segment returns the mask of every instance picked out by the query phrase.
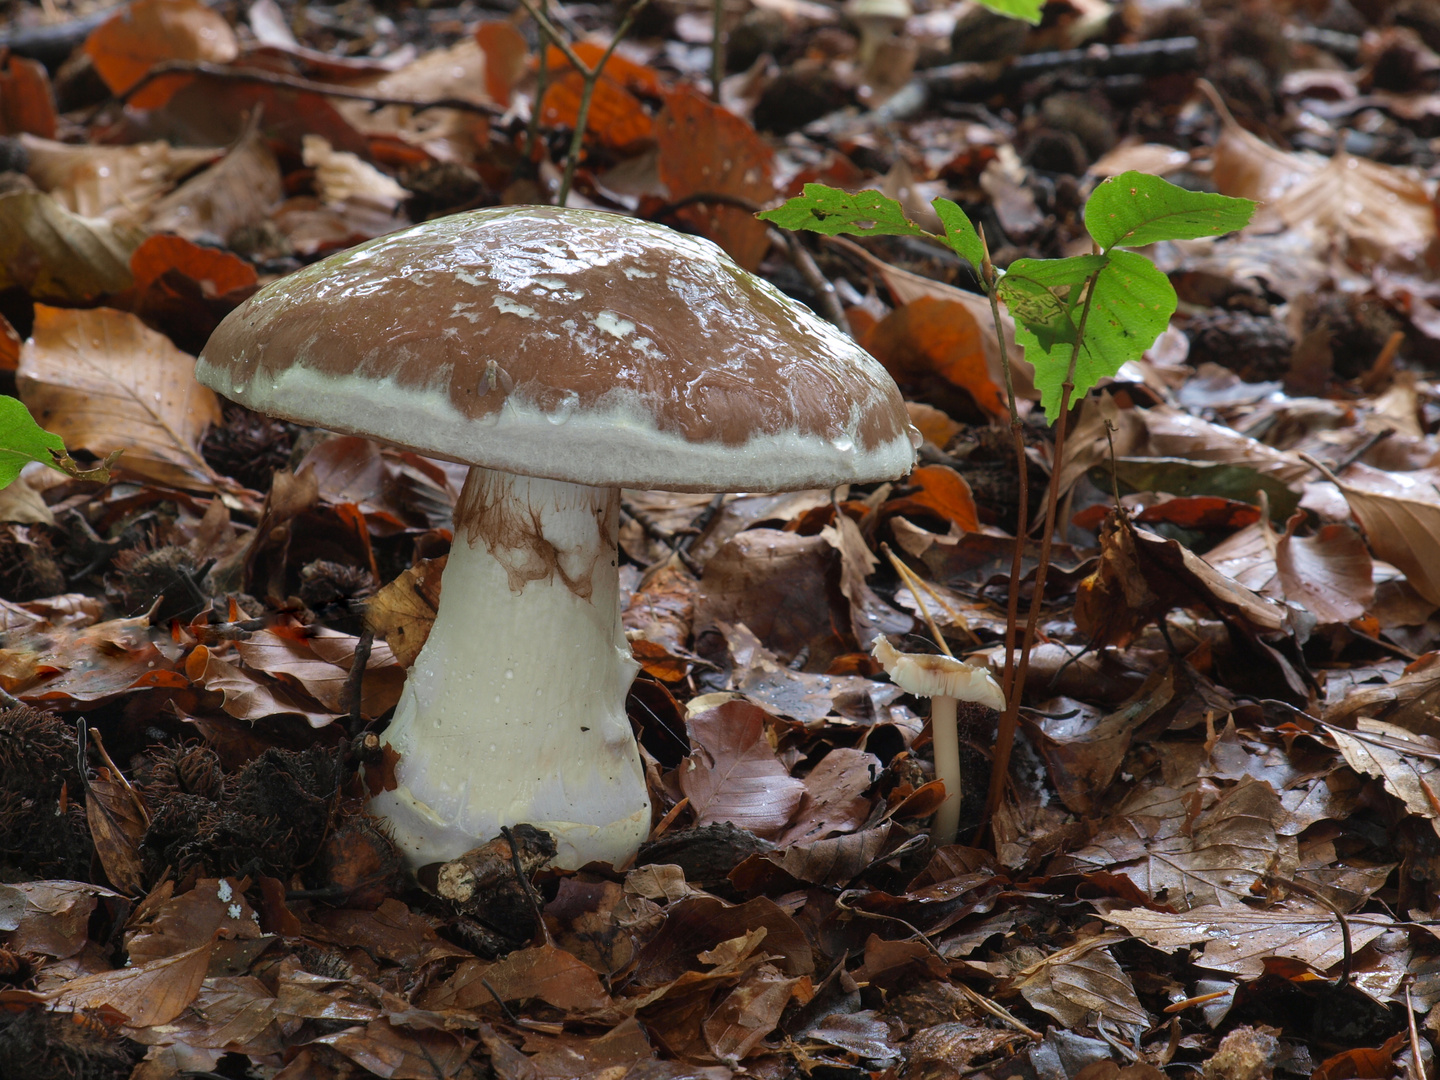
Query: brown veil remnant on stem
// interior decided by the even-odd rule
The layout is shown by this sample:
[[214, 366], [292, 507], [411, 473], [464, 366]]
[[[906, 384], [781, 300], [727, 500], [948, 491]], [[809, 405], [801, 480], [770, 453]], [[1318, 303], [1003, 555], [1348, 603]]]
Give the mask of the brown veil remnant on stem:
[[433, 631], [414, 663], [386, 739], [399, 752], [398, 787], [372, 800], [414, 865], [450, 859], [522, 821], [554, 834], [561, 867], [628, 860], [650, 829], [649, 795], [623, 701], [636, 667], [619, 622], [617, 536], [621, 486], [692, 491], [780, 491], [900, 477], [910, 469], [918, 441], [894, 382], [870, 355], [804, 307], [736, 265], [713, 244], [645, 221], [586, 210], [535, 206], [494, 208], [439, 219], [332, 256], [268, 286], [226, 317], [196, 363], [200, 381], [256, 411], [372, 438], [472, 466], [455, 511], [455, 538]]

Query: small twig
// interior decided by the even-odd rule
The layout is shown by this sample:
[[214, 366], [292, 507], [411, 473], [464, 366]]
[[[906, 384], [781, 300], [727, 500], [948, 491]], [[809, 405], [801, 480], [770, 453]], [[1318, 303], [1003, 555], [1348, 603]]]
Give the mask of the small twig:
[[939, 647], [948, 657], [953, 655], [925, 605], [921, 592], [930, 597], [946, 615], [952, 624], [969, 636], [972, 642], [978, 646], [981, 640], [970, 628], [962, 615], [956, 611], [935, 591], [933, 587], [897, 557], [887, 543], [881, 542], [881, 548], [904, 583], [910, 590]]
[[445, 108], [478, 113], [493, 117], [504, 116], [506, 110], [496, 105], [455, 98], [424, 100], [386, 96], [309, 80], [254, 68], [237, 68], [201, 61], [171, 60], [155, 65], [136, 83], [123, 92], [114, 95], [115, 99], [123, 104], [154, 80], [169, 75], [182, 74], [197, 75], [215, 79], [273, 86], [330, 97], [363, 101], [378, 106], [395, 106], [411, 108], [418, 112], [436, 108]]
[[1411, 1080], [1427, 1080], [1422, 1051], [1422, 1046], [1416, 1022], [1416, 1018], [1410, 993], [1410, 987], [1407, 982], [1405, 986], [1405, 1000], [1409, 1039], [1412, 1058], [1410, 1073]]
[[724, 0], [712, 0], [712, 15], [711, 100], [718, 105], [721, 101], [721, 90], [726, 64], [726, 35], [724, 29], [724, 21], [725, 7]]
[[[539, 43], [534, 104], [527, 127], [526, 140], [523, 155], [525, 162], [532, 163], [539, 140], [539, 133], [542, 107], [550, 82], [549, 58], [550, 34], [546, 28], [549, 24], [538, 24], [539, 28]], [[548, 10], [548, 0], [540, 0], [542, 10]]]
[[533, 0], [519, 0], [545, 34], [549, 35], [553, 43], [582, 77], [582, 91], [577, 113], [575, 129], [567, 155], [561, 184], [555, 203], [563, 207], [567, 202], [582, 148], [595, 86], [607, 63], [622, 39], [627, 35], [635, 20], [648, 4], [650, 0], [638, 0], [629, 7], [604, 51], [598, 58], [593, 68], [585, 64], [571, 46], [563, 38], [544, 12], [538, 8]]
[[698, 577], [701, 573], [700, 569], [681, 542], [681, 538], [661, 525], [648, 511], [622, 500], [620, 508], [623, 515], [633, 519], [651, 539], [667, 547], [675, 554], [691, 573]]
[[138, 794], [123, 773], [115, 764], [108, 754], [104, 746], [102, 737], [97, 729], [90, 727], [87, 734], [94, 741], [95, 747], [102, 760], [127, 793], [145, 825], [149, 827], [151, 823], [150, 817]]
[[815, 295], [824, 317], [847, 335], [853, 337], [853, 331], [833, 284], [820, 270], [813, 257], [795, 231], [770, 229], [769, 233], [773, 244], [777, 242], [784, 247], [792, 263]]
[[983, 251], [983, 262], [980, 271], [981, 283], [989, 301], [998, 346], [1009, 413], [1012, 439], [1015, 449], [1018, 487], [1017, 498], [1017, 518], [1009, 588], [1001, 686], [1007, 701], [1015, 690], [1015, 641], [1019, 612], [1019, 587], [1023, 566], [1023, 552], [1028, 523], [1028, 468], [1022, 421], [1018, 413], [1018, 408], [996, 289], [997, 276], [982, 224], [976, 227]]
[[352, 738], [360, 733], [364, 723], [361, 709], [363, 698], [363, 679], [371, 654], [374, 638], [373, 632], [367, 625], [362, 631], [357, 641], [351, 667], [347, 677], [343, 692], [342, 701], [348, 703], [348, 729]]
[[1337, 475], [1356, 462], [1375, 446], [1395, 434], [1396, 428], [1388, 426], [1372, 434], [1360, 444], [1336, 462], [1333, 471]]
[[698, 577], [703, 569], [698, 566], [688, 554], [695, 541], [702, 535], [724, 506], [726, 493], [718, 493], [712, 497], [705, 507], [694, 517], [683, 535], [677, 533], [678, 539], [676, 547], [677, 554], [682, 554], [682, 560], [688, 569]]
[[944, 957], [926, 935], [911, 923], [899, 917], [868, 911], [848, 905], [845, 901], [848, 896], [861, 894], [862, 890], [846, 890], [841, 892], [834, 901], [837, 908], [862, 918], [896, 923], [908, 929], [916, 939], [923, 943], [936, 958], [948, 964]]
[[509, 1021], [513, 1024], [519, 1024], [519, 1019], [487, 979], [480, 979], [482, 985], [491, 995]]
[[520, 862], [517, 842], [510, 828], [506, 826], [501, 828], [501, 833], [510, 847], [512, 867], [532, 907], [534, 916], [546, 945], [553, 945], [553, 941], [543, 915], [543, 907], [531, 881], [524, 872]]
[[1002, 1006], [972, 989], [963, 983], [959, 983], [959, 988], [971, 1002], [1022, 1034], [1037, 1042], [1043, 1042], [1043, 1036], [1022, 1022]]

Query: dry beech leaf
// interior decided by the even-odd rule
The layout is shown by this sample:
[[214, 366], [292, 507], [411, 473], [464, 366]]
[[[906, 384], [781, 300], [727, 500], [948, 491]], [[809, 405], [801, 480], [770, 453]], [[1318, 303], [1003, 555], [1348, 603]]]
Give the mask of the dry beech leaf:
[[193, 358], [175, 348], [166, 337], [147, 328], [134, 315], [103, 308], [85, 311], [37, 306], [33, 334], [22, 350], [18, 379], [21, 397], [42, 426], [61, 436], [70, 448], [85, 448], [101, 457], [119, 448], [126, 451], [118, 466], [131, 474], [173, 486], [211, 489], [218, 480], [196, 448], [206, 427], [222, 421], [217, 396], [194, 379]]
[[[659, 176], [672, 202], [697, 194], [713, 193], [735, 197], [763, 208], [776, 195], [773, 181], [774, 153], [749, 123], [685, 85], [666, 92], [665, 104], [655, 121]], [[769, 247], [768, 226], [742, 207], [699, 202], [680, 208], [674, 215], [726, 250], [744, 268], [755, 271]]]
[[776, 841], [783, 847], [818, 840], [830, 834], [851, 832], [865, 823], [871, 810], [871, 801], [864, 795], [879, 776], [882, 767], [878, 758], [862, 750], [840, 747], [830, 750], [803, 780], [806, 794], [793, 825]]
[[149, 824], [136, 802], [135, 796], [127, 784], [102, 767], [95, 776], [86, 778], [86, 814], [97, 855], [111, 884], [125, 893], [136, 895], [144, 891], [143, 873], [138, 847]]
[[1136, 791], [1121, 805], [1115, 816], [1101, 824], [1091, 844], [1052, 863], [1050, 872], [1109, 872], [1128, 876], [1144, 894], [1182, 911], [1209, 905], [1242, 906], [1251, 896], [1249, 891], [1256, 878], [1272, 869], [1283, 875], [1291, 874], [1297, 862], [1296, 838], [1278, 834], [1278, 824], [1288, 815], [1271, 786], [1247, 776], [1195, 819], [1193, 828], [1181, 829], [1185, 802], [1178, 791]]
[[761, 964], [746, 973], [738, 986], [728, 993], [702, 1023], [701, 1030], [712, 1053], [722, 1061], [737, 1061], [751, 1054], [777, 1026], [784, 1010], [802, 983], [808, 986], [808, 977], [789, 977], [770, 964]]
[[682, 792], [688, 797], [698, 825], [729, 821], [762, 837], [775, 837], [788, 824], [807, 792], [804, 783], [789, 776], [770, 745], [765, 732], [766, 712], [745, 701], [731, 701], [690, 718], [687, 725], [692, 743], [699, 749], [679, 765], [679, 782]]
[[194, 949], [140, 965], [84, 976], [73, 980], [48, 996], [53, 1008], [78, 1011], [99, 1009], [107, 1006], [123, 1014], [131, 1028], [145, 1028], [168, 1023], [176, 1018], [194, 1001], [202, 986], [214, 947], [214, 941], [208, 941]]
[[879, 634], [898, 635], [908, 634], [915, 624], [914, 618], [889, 606], [870, 588], [866, 579], [880, 562], [866, 544], [858, 524], [842, 511], [836, 515], [834, 524], [825, 526], [820, 533], [821, 538], [839, 551], [841, 556], [841, 592], [849, 600], [851, 628], [862, 650], [869, 651]]
[[937, 516], [951, 523], [963, 532], [975, 532], [979, 530], [978, 512], [970, 486], [961, 474], [946, 464], [916, 466], [905, 482], [918, 489], [910, 494], [886, 503], [884, 509], [889, 512], [911, 515], [926, 514]]
[[1012, 983], [1032, 1006], [1053, 1016], [1067, 1029], [1078, 1029], [1087, 1024], [1092, 1016], [1098, 1015], [1125, 1030], [1135, 1031], [1150, 1026], [1151, 1018], [1139, 1001], [1129, 977], [1121, 969], [1106, 946], [1125, 939], [1119, 933], [1111, 932], [1094, 937], [1059, 951], [1017, 974]]
[[320, 711], [303, 695], [234, 664], [215, 658], [204, 644], [196, 647], [186, 661], [186, 670], [192, 681], [208, 690], [221, 692], [224, 696], [222, 707], [226, 713], [238, 719], [254, 721], [277, 715], [298, 715], [316, 729], [334, 722], [335, 714]]
[[174, 147], [165, 142], [151, 142], [122, 146], [73, 145], [23, 135], [20, 141], [27, 154], [26, 174], [41, 188], [74, 214], [139, 224], [149, 212], [151, 205], [182, 177], [217, 159], [221, 152], [213, 149]]
[[[1214, 183], [1221, 194], [1257, 199], [1270, 215], [1290, 230], [1314, 229], [1322, 238], [1344, 239], [1351, 253], [1375, 260], [1393, 254], [1409, 259], [1419, 256], [1436, 236], [1435, 212], [1421, 180], [1406, 170], [1342, 153], [1328, 160], [1313, 154], [1292, 154], [1276, 149], [1241, 127], [1207, 85], [1206, 91], [1222, 116], [1222, 128], [1212, 154]], [[1263, 227], [1262, 219], [1251, 227]]]
[[[196, 0], [134, 0], [92, 31], [83, 47], [111, 92], [122, 94], [136, 84], [153, 66], [168, 60], [189, 60], [227, 64], [239, 55], [239, 45], [225, 18]], [[131, 98], [128, 104], [139, 109], [155, 109], [164, 105], [189, 76], [165, 76], [148, 84]]]
[[221, 160], [159, 200], [152, 207], [147, 227], [158, 232], [173, 232], [191, 240], [228, 238], [238, 227], [265, 222], [272, 208], [284, 195], [279, 166], [265, 138], [254, 128], [244, 134]]
[[1355, 530], [1342, 524], [1325, 525], [1312, 537], [1294, 536], [1295, 527], [1305, 516], [1298, 512], [1288, 521], [1286, 531], [1275, 543], [1275, 564], [1279, 583], [1286, 600], [1314, 614], [1321, 625], [1346, 623], [1365, 614], [1374, 598], [1373, 563], [1364, 542]]
[[1360, 717], [1383, 720], [1417, 734], [1440, 735], [1440, 728], [1435, 725], [1435, 715], [1440, 712], [1440, 652], [1429, 652], [1407, 666], [1400, 676], [1388, 682], [1355, 686], [1340, 700], [1325, 708], [1322, 718], [1326, 724], [1353, 729]]
[[438, 605], [443, 572], [448, 556], [422, 560], [375, 593], [366, 606], [366, 624], [377, 637], [383, 639], [400, 665], [406, 669], [410, 666], [428, 638]]
[[24, 191], [0, 195], [0, 288], [19, 286], [34, 300], [77, 304], [91, 302], [104, 295], [123, 290], [131, 285], [130, 256], [146, 236], [140, 229], [74, 215], [47, 193]]
[[[1343, 960], [1343, 935], [1335, 915], [1327, 909], [1293, 900], [1263, 909], [1197, 907], [1182, 915], [1143, 908], [1107, 912], [1103, 917], [1166, 953], [1204, 943], [1203, 955], [1196, 961], [1202, 967], [1248, 976], [1263, 975], [1266, 957], [1277, 956], [1298, 960], [1323, 972]], [[1394, 927], [1393, 919], [1377, 914], [1347, 914], [1352, 950], [1358, 951]]]
[[[664, 96], [665, 89], [655, 70], [612, 53], [594, 87], [586, 131], [612, 150], [622, 151], [652, 138], [654, 132], [652, 120], [635, 93], [658, 99]], [[546, 123], [573, 129], [577, 121], [583, 81], [558, 48], [551, 47], [547, 56], [552, 81], [541, 104], [540, 113]], [[600, 44], [581, 41], [572, 46], [582, 63], [594, 66], [605, 49]]]
[[1440, 498], [1436, 495], [1432, 476], [1428, 474], [1386, 472], [1360, 464], [1350, 466], [1344, 480], [1326, 474], [1340, 489], [1375, 555], [1404, 572], [1412, 588], [1431, 603], [1440, 603]]
[[1409, 813], [1429, 820], [1432, 827], [1440, 835], [1440, 805], [1435, 796], [1440, 787], [1440, 740], [1411, 732], [1394, 724], [1359, 717], [1353, 731], [1326, 726], [1350, 768], [1363, 775], [1380, 778], [1388, 792], [1403, 802]]

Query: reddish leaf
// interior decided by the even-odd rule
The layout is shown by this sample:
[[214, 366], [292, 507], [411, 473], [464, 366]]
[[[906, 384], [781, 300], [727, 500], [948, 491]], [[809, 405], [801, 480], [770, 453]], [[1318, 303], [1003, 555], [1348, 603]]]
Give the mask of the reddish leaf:
[[[686, 85], [667, 92], [664, 107], [656, 120], [655, 133], [659, 153], [657, 169], [672, 202], [708, 193], [730, 196], [763, 208], [774, 196], [773, 152], [748, 123]], [[769, 247], [768, 227], [744, 207], [701, 201], [680, 208], [674, 215], [720, 245], [745, 269], [755, 270]]]
[[909, 476], [908, 483], [921, 489], [905, 497], [891, 501], [885, 505], [886, 513], [929, 513], [954, 523], [963, 532], [976, 532], [979, 528], [978, 513], [969, 484], [958, 472], [949, 466], [936, 464], [916, 467]]
[[[969, 403], [995, 418], [1009, 415], [1002, 392], [989, 375], [981, 326], [963, 303], [923, 295], [890, 313], [867, 334], [862, 344], [882, 362], [909, 396], [915, 396], [948, 411], [963, 409]], [[954, 394], [955, 388], [965, 391], [963, 395]]]
[[[227, 63], [238, 56], [238, 43], [225, 18], [196, 0], [133, 0], [91, 33], [84, 46], [98, 73], [114, 93], [123, 93], [136, 84], [153, 66], [168, 60], [189, 60]], [[190, 76], [166, 76], [148, 84], [128, 102], [138, 109], [154, 109], [163, 106], [178, 89], [190, 80]]]
[[506, 19], [480, 21], [475, 30], [476, 42], [484, 55], [486, 93], [490, 100], [503, 105], [509, 102], [512, 92], [524, 73], [529, 59], [527, 42], [513, 23]]
[[142, 294], [168, 273], [177, 273], [197, 284], [206, 298], [214, 298], [255, 286], [258, 278], [252, 265], [233, 254], [210, 247], [203, 247], [181, 237], [172, 235], [157, 235], [147, 239], [132, 253], [130, 263], [136, 294]]
[[7, 50], [0, 48], [0, 135], [30, 134], [46, 138], [55, 138], [57, 118], [55, 102], [49, 78], [43, 65], [34, 60], [8, 54]]
[[[1135, 516], [1136, 521], [1144, 523], [1164, 522], [1187, 528], [1237, 530], [1258, 521], [1260, 516], [1260, 509], [1253, 504], [1215, 496], [1189, 496], [1175, 498], [1147, 507]], [[1091, 528], [1099, 529], [1099, 520]]]

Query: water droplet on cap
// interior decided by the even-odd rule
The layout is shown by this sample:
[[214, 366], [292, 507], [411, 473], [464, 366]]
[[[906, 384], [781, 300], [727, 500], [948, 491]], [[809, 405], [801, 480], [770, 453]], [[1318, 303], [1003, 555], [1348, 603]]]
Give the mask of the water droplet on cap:
[[847, 434], [843, 433], [831, 440], [831, 445], [838, 451], [842, 453], [848, 453], [854, 449], [854, 444], [853, 439]]

